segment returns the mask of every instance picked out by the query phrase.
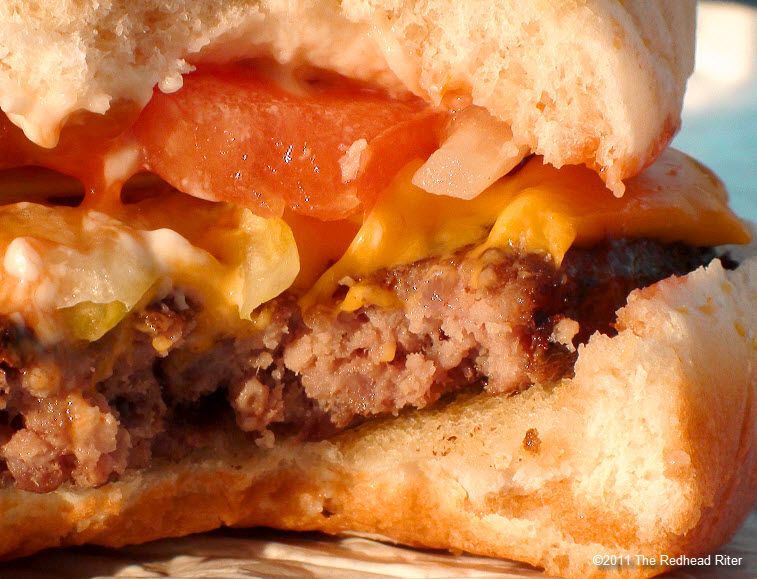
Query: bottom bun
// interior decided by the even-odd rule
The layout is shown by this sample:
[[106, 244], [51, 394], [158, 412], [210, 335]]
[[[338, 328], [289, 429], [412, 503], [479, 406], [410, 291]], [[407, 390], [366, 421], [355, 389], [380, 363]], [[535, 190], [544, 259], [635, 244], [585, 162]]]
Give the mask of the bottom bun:
[[[682, 278], [670, 278], [631, 295], [627, 306], [618, 312], [617, 336], [594, 335], [580, 351], [574, 378], [552, 386], [541, 385], [511, 397], [463, 396], [431, 409], [373, 422], [321, 442], [278, 441], [272, 449], [234, 447], [229, 441], [212, 453], [130, 474], [97, 489], [62, 488], [47, 495], [7, 489], [0, 492], [0, 548], [6, 556], [18, 556], [51, 546], [89, 543], [116, 546], [202, 531], [226, 525], [368, 534], [411, 545], [450, 549], [519, 560], [567, 577], [646, 577], [665, 571], [664, 556], [704, 554], [722, 544], [734, 533], [754, 504], [757, 493], [757, 258], [725, 272], [719, 260]], [[595, 564], [594, 555], [630, 557], [631, 564], [608, 567]], [[656, 559], [657, 565], [635, 565], [638, 555]]]

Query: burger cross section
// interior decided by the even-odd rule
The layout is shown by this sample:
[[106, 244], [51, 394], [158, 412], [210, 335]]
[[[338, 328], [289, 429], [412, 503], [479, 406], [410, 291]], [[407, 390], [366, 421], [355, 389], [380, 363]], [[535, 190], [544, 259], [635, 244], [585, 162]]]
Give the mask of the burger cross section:
[[[403, 543], [514, 558], [567, 577], [606, 576], [592, 552], [645, 561], [612, 567], [619, 577], [648, 577], [711, 551], [736, 531], [756, 497], [757, 270], [749, 227], [730, 210], [724, 185], [708, 168], [667, 145], [678, 124], [694, 5], [596, 2], [591, 18], [600, 31], [612, 21], [626, 31], [615, 40], [617, 74], [637, 62], [650, 84], [637, 91], [617, 80], [618, 97], [566, 142], [551, 114], [572, 102], [544, 89], [527, 114], [521, 108], [532, 95], [508, 67], [476, 86], [453, 80], [458, 69], [449, 64], [443, 91], [421, 48], [397, 53], [398, 43], [417, 42], [401, 11], [364, 29], [359, 9], [331, 6], [372, 68], [386, 58], [387, 69], [356, 71], [330, 52], [285, 60], [276, 48], [277, 7], [265, 16], [273, 48], [233, 52], [226, 37], [183, 65], [177, 81], [152, 83], [135, 99], [111, 86], [107, 112], [91, 103], [54, 116], [53, 97], [26, 108], [0, 85], [0, 256], [0, 555], [17, 557], [51, 546], [92, 542], [115, 546], [231, 525], [266, 525], [289, 529], [370, 533]], [[554, 8], [570, 20], [575, 14], [555, 0], [535, 15], [523, 7], [519, 26], [541, 40]], [[443, 61], [449, 22], [417, 24]], [[676, 31], [675, 47], [660, 48], [638, 15]], [[661, 126], [624, 134], [628, 116], [644, 109]], [[500, 81], [522, 97], [506, 113], [486, 97], [501, 90]], [[644, 97], [670, 84], [678, 102]], [[188, 497], [200, 497], [193, 514], [181, 507]], [[144, 512], [159, 511], [161, 523], [152, 527]]]

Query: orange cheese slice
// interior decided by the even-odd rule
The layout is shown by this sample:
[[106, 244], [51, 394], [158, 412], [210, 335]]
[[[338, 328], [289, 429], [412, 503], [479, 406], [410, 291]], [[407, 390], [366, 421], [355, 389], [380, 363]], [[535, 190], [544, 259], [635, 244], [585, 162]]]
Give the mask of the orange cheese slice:
[[[411, 163], [401, 172], [368, 215], [352, 241], [338, 260], [318, 280], [301, 301], [304, 308], [329, 298], [337, 287], [382, 269], [409, 263], [426, 257], [444, 255], [473, 244], [477, 253], [495, 247], [549, 255], [557, 265], [572, 245], [588, 246], [607, 238], [651, 238], [666, 242], [681, 242], [696, 246], [711, 246], [734, 243], [748, 243], [750, 236], [745, 226], [728, 207], [727, 193], [722, 183], [710, 170], [679, 151], [668, 149], [651, 167], [626, 183], [626, 194], [621, 198], [614, 197], [595, 173], [585, 167], [566, 166], [559, 169], [543, 164], [541, 157], [533, 157], [518, 171], [503, 178], [471, 201], [430, 194], [412, 185], [411, 179], [421, 162]], [[349, 310], [357, 309], [359, 296], [348, 294]], [[310, 249], [318, 246], [316, 239], [304, 240], [300, 238], [298, 244], [306, 243]], [[368, 296], [364, 288], [360, 295]]]

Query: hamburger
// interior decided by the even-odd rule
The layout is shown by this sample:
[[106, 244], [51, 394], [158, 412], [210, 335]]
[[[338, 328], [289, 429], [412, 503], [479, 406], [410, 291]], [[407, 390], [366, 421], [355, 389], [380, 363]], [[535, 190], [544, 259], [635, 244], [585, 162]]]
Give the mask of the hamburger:
[[[749, 228], [730, 211], [720, 179], [692, 158], [667, 147], [680, 122], [681, 97], [693, 65], [694, 2], [482, 2], [345, 0], [336, 2], [144, 1], [100, 3], [10, 1], [0, 6], [0, 125], [2, 293], [0, 546], [8, 558], [53, 546], [89, 543], [116, 546], [232, 525], [364, 534], [402, 543], [517, 559], [563, 576], [605, 576], [593, 555], [672, 560], [707, 553], [730, 537], [756, 502], [757, 267]], [[614, 567], [617, 576], [640, 577], [664, 572], [664, 565]]]

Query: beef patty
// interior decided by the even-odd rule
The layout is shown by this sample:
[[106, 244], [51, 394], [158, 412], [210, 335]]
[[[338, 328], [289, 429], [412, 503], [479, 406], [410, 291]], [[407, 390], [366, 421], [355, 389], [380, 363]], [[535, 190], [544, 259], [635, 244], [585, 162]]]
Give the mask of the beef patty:
[[[218, 335], [203, 346], [191, 340], [202, 307], [187, 288], [176, 288], [172, 295], [130, 315], [99, 341], [43, 348], [32, 335], [6, 318], [0, 328], [0, 475], [4, 484], [35, 492], [49, 492], [68, 480], [77, 486], [95, 486], [118, 477], [127, 469], [146, 466], [156, 457], [174, 459], [208, 443], [208, 437], [230, 423], [252, 443], [271, 444], [275, 432], [311, 438], [324, 437], [376, 415], [396, 414], [405, 407], [423, 408], [450, 392], [473, 387], [492, 394], [514, 393], [536, 383], [550, 383], [571, 376], [577, 346], [595, 332], [613, 333], [614, 312], [624, 304], [629, 292], [669, 276], [686, 274], [715, 256], [712, 251], [640, 240], [618, 240], [590, 249], [570, 249], [559, 270], [546, 258], [493, 250], [473, 259], [465, 249], [449, 257], [428, 259], [348, 282], [328, 302], [301, 312], [295, 295], [285, 294], [265, 306], [267, 323], [240, 336]], [[343, 299], [348, 290], [353, 295], [350, 307]]]

